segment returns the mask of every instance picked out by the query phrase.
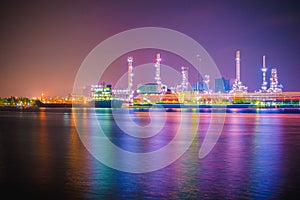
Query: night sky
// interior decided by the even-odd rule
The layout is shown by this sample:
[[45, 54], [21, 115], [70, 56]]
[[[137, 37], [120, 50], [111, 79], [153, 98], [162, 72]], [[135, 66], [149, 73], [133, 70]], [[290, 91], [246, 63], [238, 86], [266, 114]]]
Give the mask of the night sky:
[[[262, 64], [262, 56], [266, 55], [268, 69], [274, 67], [278, 68], [279, 81], [284, 87], [284, 91], [300, 91], [300, 8], [296, 1], [257, 0], [219, 1], [157, 1], [153, 0], [145, 1], [88, 1], [23, 1], [1, 1], [0, 23], [1, 27], [0, 38], [1, 42], [0, 63], [1, 67], [0, 80], [0, 97], [17, 96], [38, 97], [43, 90], [47, 96], [64, 96], [72, 92], [74, 79], [81, 64], [90, 51], [102, 41], [118, 33], [129, 29], [141, 27], [162, 27], [172, 29], [186, 34], [201, 44], [211, 56], [226, 79], [233, 79], [235, 75], [235, 50], [241, 50], [241, 78], [243, 83], [249, 87], [249, 92], [259, 89], [262, 81], [260, 69]], [[107, 82], [112, 81], [107, 73]], [[126, 70], [126, 61], [123, 66], [119, 66]], [[120, 70], [110, 69], [111, 72]]]

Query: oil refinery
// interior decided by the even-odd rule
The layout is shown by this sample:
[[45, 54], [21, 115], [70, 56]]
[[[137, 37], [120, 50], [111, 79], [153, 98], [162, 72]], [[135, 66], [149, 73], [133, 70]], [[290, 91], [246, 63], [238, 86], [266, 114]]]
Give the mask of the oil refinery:
[[[78, 95], [74, 94], [70, 95], [66, 98], [60, 99], [50, 99], [43, 96], [39, 99], [37, 105], [41, 107], [54, 107], [58, 106], [67, 107], [77, 106], [100, 107], [147, 107], [152, 106], [175, 107], [221, 107], [252, 108], [289, 108], [300, 107], [300, 92], [283, 92], [283, 87], [280, 83], [277, 68], [267, 69], [266, 60], [266, 55], [262, 56], [261, 81], [261, 87], [253, 92], [249, 92], [247, 86], [242, 83], [241, 70], [241, 51], [235, 51], [235, 78], [232, 84], [228, 80], [223, 77], [219, 77], [212, 80], [210, 74], [206, 74], [202, 75], [202, 81], [200, 81], [200, 73], [197, 74], [197, 82], [192, 84], [189, 78], [189, 66], [182, 66], [180, 74], [181, 78], [181, 83], [176, 85], [169, 86], [164, 84], [164, 80], [161, 74], [161, 64], [162, 58], [160, 53], [157, 53], [153, 65], [153, 81], [148, 83], [137, 83], [134, 89], [134, 57], [127, 57], [127, 86], [123, 89], [116, 89], [110, 84], [100, 83], [91, 85], [86, 87], [88, 92], [83, 95]], [[214, 87], [209, 86], [214, 80]], [[267, 72], [270, 72], [269, 79]], [[199, 55], [196, 57], [200, 60]]]
[[[282, 86], [279, 82], [278, 72], [276, 68], [271, 68], [270, 72], [269, 85], [268, 80], [266, 62], [266, 56], [262, 56], [262, 66], [261, 70], [262, 74], [262, 81], [261, 88], [254, 92], [249, 92], [247, 86], [242, 83], [241, 74], [241, 52], [236, 50], [235, 57], [235, 78], [233, 84], [230, 86], [230, 80], [227, 80], [222, 77], [215, 79], [215, 88], [210, 88], [210, 75], [208, 74], [203, 75], [202, 80], [204, 81], [199, 81], [199, 73], [197, 76], [197, 82], [190, 84], [189, 77], [189, 66], [181, 66], [181, 84], [177, 85], [169, 86], [163, 83], [163, 79], [161, 76], [161, 62], [162, 60], [160, 52], [156, 54], [155, 64], [153, 62], [154, 70], [153, 69], [154, 74], [153, 82], [142, 84], [137, 84], [136, 90], [133, 86], [134, 69], [133, 64], [133, 57], [127, 57], [128, 70], [127, 74], [128, 80], [128, 88], [123, 90], [118, 89], [118, 90], [111, 88], [111, 99], [117, 99], [123, 101], [123, 106], [134, 107], [142, 107], [147, 106], [162, 105], [166, 107], [187, 106], [194, 106], [198, 107], [205, 106], [216, 106], [255, 107], [299, 107], [300, 105], [299, 101], [300, 93], [294, 92], [282, 92]], [[91, 86], [91, 99], [95, 101], [95, 97], [101, 96], [101, 93], [94, 91], [102, 91], [100, 90], [95, 90], [95, 87], [107, 87], [102, 84], [102, 86], [97, 85]]]
[[[181, 84], [173, 86], [168, 86], [163, 83], [163, 79], [161, 76], [161, 54], [157, 52], [154, 67], [154, 75], [153, 82], [144, 84], [138, 84], [136, 89], [133, 88], [133, 76], [134, 72], [133, 63], [133, 57], [128, 57], [127, 61], [128, 65], [128, 88], [123, 90], [117, 90], [111, 89], [111, 99], [118, 99], [123, 101], [123, 106], [143, 106], [164, 105], [170, 107], [179, 105], [194, 106], [224, 105], [228, 106], [233, 105], [238, 105], [262, 107], [274, 107], [287, 106], [298, 107], [300, 94], [293, 92], [282, 92], [282, 86], [279, 82], [278, 72], [276, 68], [271, 68], [270, 80], [268, 89], [266, 59], [266, 55], [263, 56], [262, 66], [261, 70], [262, 74], [262, 82], [261, 87], [255, 92], [248, 92], [248, 87], [241, 82], [241, 52], [236, 50], [235, 65], [235, 80], [230, 88], [230, 81], [223, 78], [215, 79], [215, 88], [210, 88], [210, 75], [206, 74], [202, 77], [203, 81], [199, 82], [199, 74], [197, 79], [197, 83], [190, 84], [188, 75], [189, 67], [185, 66], [181, 66], [181, 73], [182, 79]], [[98, 98], [102, 94], [97, 93], [94, 87], [106, 87], [104, 86], [95, 85], [91, 87], [91, 97], [93, 101], [97, 95]]]

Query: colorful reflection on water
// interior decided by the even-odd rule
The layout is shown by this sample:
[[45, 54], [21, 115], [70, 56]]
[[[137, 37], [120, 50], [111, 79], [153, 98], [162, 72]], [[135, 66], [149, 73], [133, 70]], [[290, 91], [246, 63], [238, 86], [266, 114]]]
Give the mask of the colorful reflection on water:
[[[254, 113], [227, 113], [222, 133], [218, 141], [212, 150], [205, 158], [199, 159], [199, 151], [213, 115], [218, 115], [218, 113], [185, 112], [184, 116], [190, 121], [190, 125], [185, 127], [184, 132], [189, 135], [195, 127], [195, 122], [199, 124], [196, 136], [188, 150], [177, 161], [162, 169], [148, 173], [136, 174], [123, 172], [112, 169], [102, 164], [89, 153], [82, 143], [77, 133], [74, 120], [75, 115], [80, 115], [82, 126], [88, 134], [98, 136], [93, 127], [97, 125], [90, 117], [96, 117], [107, 136], [113, 143], [126, 150], [140, 153], [154, 151], [166, 145], [172, 140], [180, 122], [178, 112], [165, 112], [166, 120], [165, 125], [161, 132], [150, 138], [136, 138], [124, 133], [116, 124], [110, 110], [104, 109], [97, 110], [96, 115], [91, 116], [91, 111], [86, 109], [79, 112], [62, 109], [32, 113], [0, 112], [0, 159], [0, 178], [2, 188], [14, 198], [14, 193], [7, 192], [11, 190], [20, 191], [28, 197], [48, 198], [113, 199], [276, 199], [287, 198], [298, 193], [300, 169], [300, 114]], [[145, 164], [137, 160], [126, 160], [100, 145], [95, 144], [95, 140], [89, 140], [91, 147], [104, 152], [115, 163], [130, 162], [132, 166]], [[132, 112], [135, 122], [144, 126], [150, 123], [149, 113], [141, 112]], [[183, 137], [181, 142], [176, 143], [178, 150], [185, 141]], [[144, 130], [138, 130], [142, 135]], [[196, 114], [199, 121], [194, 119]]]

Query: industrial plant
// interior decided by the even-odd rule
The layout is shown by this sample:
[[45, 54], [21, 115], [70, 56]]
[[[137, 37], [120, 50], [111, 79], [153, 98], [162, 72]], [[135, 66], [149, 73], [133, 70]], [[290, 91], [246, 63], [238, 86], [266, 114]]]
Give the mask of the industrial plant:
[[[261, 81], [261, 86], [255, 92], [249, 92], [247, 86], [242, 82], [241, 71], [241, 51], [235, 51], [235, 77], [232, 82], [224, 77], [216, 77], [211, 80], [213, 76], [209, 74], [202, 74], [200, 77], [200, 72], [197, 71], [197, 78], [196, 82], [191, 82], [189, 78], [189, 66], [181, 66], [180, 71], [181, 83], [174, 85], [168, 85], [164, 83], [163, 75], [161, 77], [161, 66], [162, 58], [160, 53], [157, 53], [153, 65], [153, 82], [139, 83], [134, 82], [134, 58], [130, 56], [127, 59], [127, 86], [119, 89], [113, 88], [112, 84], [100, 83], [86, 86], [84, 94], [71, 94], [65, 98], [46, 98], [43, 94], [35, 103], [41, 107], [70, 107], [75, 106], [102, 107], [106, 108], [117, 107], [145, 107], [154, 106], [173, 108], [191, 107], [194, 108], [226, 107], [237, 108], [289, 108], [300, 107], [300, 92], [283, 92], [283, 87], [280, 83], [277, 68], [268, 69], [266, 65], [266, 55], [262, 56]], [[199, 55], [196, 56], [201, 61]]]
[[[283, 92], [282, 90], [283, 86], [279, 83], [278, 72], [276, 68], [271, 68], [270, 73], [270, 77], [267, 76], [266, 58], [265, 54], [262, 58], [262, 66], [261, 70], [262, 74], [262, 83], [260, 88], [254, 92], [249, 92], [247, 86], [242, 83], [241, 74], [241, 52], [236, 50], [235, 57], [235, 78], [233, 83], [223, 77], [210, 80], [210, 75], [206, 74], [202, 76], [202, 81], [200, 81], [200, 75], [197, 71], [197, 82], [190, 84], [189, 77], [189, 66], [181, 66], [181, 84], [177, 85], [169, 86], [163, 83], [163, 79], [161, 76], [161, 54], [157, 52], [154, 67], [153, 82], [142, 84], [137, 84], [137, 88], [133, 88], [133, 77], [134, 72], [133, 63], [133, 57], [128, 57], [127, 61], [128, 65], [128, 88], [121, 90], [111, 89], [111, 99], [117, 99], [122, 101], [124, 106], [145, 106], [162, 105], [166, 106], [185, 105], [195, 106], [208, 105], [224, 105], [228, 106], [233, 105], [240, 105], [263, 107], [277, 107], [290, 105], [291, 106], [299, 106], [299, 93]], [[100, 95], [102, 90], [95, 90], [95, 88], [107, 87], [104, 84], [103, 86], [96, 85], [91, 87], [91, 98], [93, 100]], [[214, 88], [210, 87], [210, 82], [214, 80], [215, 86]]]

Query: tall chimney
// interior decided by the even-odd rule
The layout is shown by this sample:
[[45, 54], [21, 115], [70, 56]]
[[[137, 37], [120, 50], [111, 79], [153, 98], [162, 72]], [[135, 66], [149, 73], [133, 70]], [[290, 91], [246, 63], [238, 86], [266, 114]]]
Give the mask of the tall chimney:
[[240, 51], [236, 51], [236, 60], [235, 58], [236, 62], [236, 79], [238, 83], [240, 80]]
[[268, 81], [267, 83], [266, 78], [266, 70], [267, 72], [266, 63], [266, 59], [264, 54], [263, 59], [263, 66], [261, 70], [262, 70], [263, 78], [263, 80], [261, 88], [263, 92], [266, 92], [267, 88]]
[[127, 61], [128, 63], [128, 84], [129, 98], [130, 100], [133, 96], [133, 89], [132, 91], [133, 83], [133, 57], [128, 57]]
[[155, 69], [156, 67], [155, 75], [155, 79], [157, 84], [159, 85], [161, 84], [160, 69], [160, 64], [161, 60], [160, 53], [158, 53], [156, 54], [156, 58]]

